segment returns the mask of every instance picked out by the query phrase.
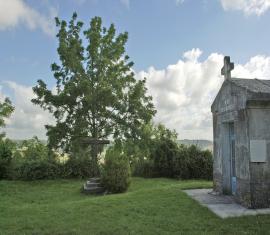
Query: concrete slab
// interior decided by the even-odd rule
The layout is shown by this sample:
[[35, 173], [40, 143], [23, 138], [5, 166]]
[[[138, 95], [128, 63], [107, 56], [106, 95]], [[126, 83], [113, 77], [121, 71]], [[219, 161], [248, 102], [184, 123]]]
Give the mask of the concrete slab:
[[222, 195], [217, 195], [211, 194], [212, 190], [213, 189], [193, 189], [191, 190], [184, 190], [184, 192], [192, 198], [199, 202], [202, 205], [208, 208], [214, 213], [218, 216], [222, 218], [235, 217], [251, 215], [266, 214], [270, 214], [270, 208], [264, 209], [248, 209], [235, 202], [235, 201], [232, 196]]

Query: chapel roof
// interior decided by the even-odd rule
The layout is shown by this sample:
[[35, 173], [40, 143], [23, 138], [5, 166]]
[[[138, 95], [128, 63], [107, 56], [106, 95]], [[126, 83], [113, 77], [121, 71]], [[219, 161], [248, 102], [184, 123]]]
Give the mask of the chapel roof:
[[253, 79], [232, 78], [231, 78], [230, 81], [237, 86], [241, 87], [248, 90], [249, 91], [255, 93], [269, 93], [270, 95], [270, 80]]

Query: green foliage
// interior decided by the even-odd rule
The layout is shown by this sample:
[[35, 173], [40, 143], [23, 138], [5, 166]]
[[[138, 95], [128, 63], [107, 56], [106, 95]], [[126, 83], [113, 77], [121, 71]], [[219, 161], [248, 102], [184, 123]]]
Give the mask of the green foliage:
[[0, 180], [3, 179], [5, 179], [9, 177], [10, 170], [11, 168], [12, 152], [14, 148], [14, 143], [8, 139], [0, 139]]
[[[6, 99], [2, 102], [0, 102], [0, 128], [5, 126], [5, 118], [8, 118], [14, 110], [14, 106], [13, 108], [11, 101], [7, 98], [4, 98]], [[0, 133], [0, 140], [4, 139], [5, 135], [4, 131], [3, 133]]]
[[115, 148], [111, 148], [106, 152], [105, 161], [103, 166], [102, 177], [102, 181], [105, 187], [109, 192], [114, 193], [118, 193], [125, 192], [128, 188], [130, 184], [130, 176], [131, 174], [130, 169], [130, 165], [127, 157], [118, 150]]
[[181, 145], [179, 148], [178, 154], [174, 160], [174, 174], [176, 178], [189, 179], [199, 179], [197, 178], [206, 179], [212, 179], [213, 169], [213, 162], [212, 153], [208, 150], [202, 150], [196, 146], [195, 145], [187, 146]]
[[32, 137], [34, 138], [28, 140], [24, 140], [22, 143], [13, 155], [12, 164], [12, 175], [9, 177], [13, 179], [28, 180], [53, 179], [59, 177], [61, 166], [57, 161], [56, 163], [55, 154], [48, 149], [46, 145], [41, 142], [37, 137]]
[[[169, 162], [168, 160], [173, 155], [170, 151], [171, 148], [177, 149], [176, 143], [177, 137], [177, 133], [168, 129], [163, 125], [159, 124], [155, 126], [153, 123], [149, 122], [139, 128], [137, 137], [128, 139], [121, 143], [122, 150], [129, 158], [131, 163], [133, 175], [147, 177], [154, 177], [156, 174], [156, 169], [159, 176], [166, 175], [166, 176], [171, 173], [172, 163], [172, 158]], [[155, 161], [153, 161], [153, 156], [155, 156]]]
[[202, 150], [197, 147], [198, 146], [193, 145], [187, 148], [187, 155], [188, 163], [189, 175], [181, 178], [192, 178], [196, 179], [197, 178], [208, 179], [212, 179], [213, 169], [213, 160], [212, 153], [208, 150]]
[[95, 176], [95, 175], [93, 167], [93, 163], [90, 158], [89, 156], [84, 156], [80, 157], [70, 157], [67, 161], [62, 167], [62, 177], [67, 178], [78, 178], [83, 179]]
[[40, 141], [37, 137], [33, 137], [32, 139], [26, 140], [23, 141], [20, 147], [21, 147], [21, 151], [23, 155], [23, 157], [27, 160], [49, 160], [49, 158], [53, 158], [53, 156], [52, 152], [50, 152], [47, 146]]
[[[115, 26], [112, 24], [107, 28], [102, 26], [102, 21], [100, 17], [96, 17], [91, 20], [90, 25], [82, 34], [83, 23], [77, 20], [77, 14], [74, 13], [69, 23], [63, 20], [56, 19], [56, 24], [59, 29], [57, 36], [59, 42], [58, 51], [60, 60], [60, 64], [53, 63], [51, 67], [55, 77], [57, 86], [57, 94], [53, 93], [42, 80], [39, 80], [37, 85], [32, 89], [38, 98], [32, 100], [33, 103], [39, 105], [53, 114], [57, 121], [55, 126], [50, 125], [46, 126], [49, 143], [50, 148], [61, 148], [68, 152], [72, 150], [73, 144], [75, 139], [81, 136], [89, 136], [99, 140], [110, 136], [121, 139], [128, 138], [138, 135], [138, 130], [141, 125], [150, 121], [155, 113], [154, 107], [152, 103], [152, 97], [146, 95], [145, 80], [136, 80], [132, 70], [133, 62], [131, 62], [125, 52], [125, 47], [128, 37], [127, 33], [116, 34]], [[97, 154], [93, 153], [95, 160], [97, 163]]]
[[11, 101], [7, 98], [1, 103], [0, 101], [0, 127], [6, 126], [5, 125], [4, 118], [5, 118], [9, 117], [14, 110], [14, 106], [13, 108]]
[[58, 177], [58, 169], [56, 164], [45, 160], [31, 160], [33, 159], [22, 162], [20, 165], [17, 169], [18, 173], [17, 177], [20, 179], [25, 180], [39, 180], [50, 179], [54, 179]]
[[132, 175], [134, 176], [138, 176], [148, 178], [156, 177], [157, 174], [154, 165], [153, 160], [149, 159], [143, 159], [145, 160], [140, 160], [136, 162], [133, 162], [132, 167]]
[[[187, 146], [177, 144], [177, 133], [168, 129], [163, 125], [161, 124], [155, 127], [153, 126], [149, 129], [147, 142], [150, 146], [145, 145], [144, 149], [149, 149], [140, 153], [140, 149], [138, 147], [143, 140], [135, 142], [136, 143], [129, 148], [129, 153], [135, 153], [138, 155], [132, 155], [131, 159], [133, 175], [147, 177], [164, 177], [188, 179], [197, 178], [208, 179], [212, 179], [213, 163], [212, 154], [209, 150], [204, 151], [193, 145], [189, 147]], [[151, 154], [142, 155], [147, 152]], [[141, 157], [134, 157], [135, 156], [143, 156]]]
[[166, 139], [157, 144], [157, 148], [152, 157], [154, 162], [154, 171], [157, 176], [186, 179], [212, 179], [213, 165], [212, 153], [208, 150], [202, 150], [194, 145], [190, 146], [178, 145], [171, 140]]
[[173, 140], [169, 139], [162, 138], [159, 143], [158, 141], [156, 147], [156, 148], [151, 158], [153, 158], [154, 162], [154, 167], [156, 171], [157, 171], [159, 176], [164, 177], [173, 177], [173, 166], [174, 168], [173, 159], [177, 156], [178, 146]]
[[32, 137], [34, 138], [28, 140], [24, 140], [20, 145], [18, 149], [13, 153], [13, 157], [11, 161], [10, 179], [31, 180], [35, 180], [60, 178], [85, 178], [92, 177], [95, 175], [93, 171], [93, 162], [90, 157], [89, 152], [81, 149], [77, 149], [77, 153], [69, 156], [65, 162], [61, 162], [58, 156], [36, 137]]
[[146, 163], [147, 165], [149, 160], [154, 151], [156, 151], [157, 142], [161, 141], [161, 139], [167, 138], [173, 140], [174, 142], [177, 138], [177, 135], [175, 131], [172, 131], [166, 128], [164, 125], [160, 124], [156, 126], [153, 123], [149, 122], [140, 127], [138, 130], [138, 135], [134, 138], [130, 138], [123, 141], [122, 140], [121, 147], [122, 151], [130, 158], [131, 165], [142, 164], [144, 165], [145, 160], [147, 160]]
[[131, 163], [136, 162], [142, 161], [143, 159], [148, 158], [153, 150], [155, 133], [155, 129], [154, 125], [150, 122], [141, 126], [138, 130], [138, 135], [134, 138], [129, 138], [125, 140], [121, 143], [123, 152], [128, 156], [129, 156]]

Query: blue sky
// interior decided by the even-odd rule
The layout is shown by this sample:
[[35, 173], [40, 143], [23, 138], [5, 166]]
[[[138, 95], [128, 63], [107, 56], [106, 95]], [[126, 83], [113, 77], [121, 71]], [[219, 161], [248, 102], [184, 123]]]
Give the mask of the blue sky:
[[[225, 11], [218, 0], [187, 0], [178, 5], [175, 0], [130, 0], [129, 5], [119, 0], [93, 0], [41, 1], [31, 1], [25, 1], [28, 5], [39, 11], [41, 14], [48, 15], [48, 10], [51, 6], [56, 9], [58, 16], [63, 19], [69, 20], [75, 10], [78, 14], [80, 19], [87, 25], [91, 18], [95, 16], [102, 16], [105, 25], [115, 24], [119, 32], [129, 31], [129, 40], [127, 46], [127, 52], [135, 63], [135, 70], [143, 70], [151, 66], [162, 68], [177, 61], [182, 53], [192, 48], [200, 48], [206, 55], [212, 52], [217, 52], [230, 55], [237, 62], [244, 63], [252, 56], [259, 54], [270, 55], [270, 33], [268, 29], [270, 20], [270, 14], [267, 13], [259, 17], [255, 15], [247, 16], [240, 11]], [[51, 79], [50, 64], [57, 59], [56, 49], [57, 45], [56, 38], [45, 34], [41, 29], [31, 30], [22, 24], [10, 29], [0, 31], [1, 39], [0, 47], [1, 79], [10, 80], [24, 84], [31, 85], [39, 78], [47, 80]]]
[[[154, 0], [42, 0], [38, 1], [32, 0], [0, 0], [0, 83], [2, 96], [9, 95], [16, 105], [20, 105], [15, 96], [16, 91], [26, 89], [30, 95], [29, 88], [35, 85], [37, 79], [44, 79], [51, 87], [55, 84], [50, 69], [50, 64], [58, 59], [56, 51], [57, 45], [52, 19], [56, 15], [62, 19], [69, 20], [73, 12], [77, 12], [80, 19], [87, 25], [91, 18], [95, 16], [101, 16], [105, 25], [115, 24], [118, 32], [129, 31], [129, 37], [127, 45], [127, 53], [135, 63], [134, 69], [139, 74], [143, 74], [150, 76], [149, 90], [153, 92], [154, 97], [158, 92], [153, 84], [157, 79], [154, 74], [164, 71], [164, 80], [168, 73], [170, 66], [177, 65], [180, 60], [188, 66], [188, 62], [193, 63], [194, 71], [190, 68], [184, 67], [178, 71], [179, 81], [187, 69], [189, 74], [196, 73], [196, 63], [202, 66], [213, 59], [215, 66], [220, 66], [220, 61], [223, 55], [230, 55], [235, 63], [240, 66], [237, 73], [241, 75], [256, 74], [269, 75], [268, 61], [270, 54], [270, 31], [269, 27], [270, 17], [270, 0], [253, 0], [252, 5], [250, 0]], [[192, 138], [199, 137], [203, 139], [203, 135], [196, 134], [196, 123], [189, 125], [190, 130], [183, 137]], [[12, 118], [7, 127], [14, 130], [6, 130], [13, 137], [17, 137], [16, 131], [20, 126]], [[172, 125], [167, 120], [171, 118], [158, 117], [159, 121], [168, 122], [168, 126], [176, 129], [180, 133], [185, 133], [184, 126], [178, 130], [177, 119]], [[36, 133], [22, 129], [18, 137], [24, 137]], [[177, 105], [171, 107], [183, 109], [181, 95], [177, 99]], [[210, 105], [212, 97], [220, 84], [220, 81], [211, 92], [209, 100]], [[184, 53], [193, 49], [194, 54], [182, 57]], [[206, 138], [211, 139], [211, 127], [209, 127]], [[162, 106], [157, 99], [156, 104], [162, 111]], [[202, 81], [204, 75], [198, 75], [198, 80]], [[211, 55], [219, 55], [218, 59], [214, 60]], [[38, 131], [37, 135], [44, 136]], [[186, 94], [184, 99], [190, 97]], [[214, 74], [217, 80], [218, 74]]]

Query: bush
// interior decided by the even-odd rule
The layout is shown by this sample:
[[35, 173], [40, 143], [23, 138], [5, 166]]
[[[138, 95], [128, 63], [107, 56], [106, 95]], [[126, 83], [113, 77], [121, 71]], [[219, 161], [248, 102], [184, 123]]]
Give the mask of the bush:
[[11, 171], [10, 178], [13, 179], [30, 180], [53, 179], [59, 176], [59, 168], [58, 164], [55, 159], [55, 155], [51, 152], [49, 150], [46, 145], [41, 142], [37, 137], [31, 138], [33, 139], [23, 141], [19, 148], [14, 152], [13, 157], [11, 163]]
[[110, 149], [106, 151], [105, 160], [102, 171], [102, 182], [107, 190], [112, 193], [118, 193], [125, 192], [128, 188], [130, 184], [130, 165], [127, 157], [121, 153], [121, 152], [114, 149]]
[[189, 147], [181, 145], [183, 146], [179, 146], [179, 148], [173, 160], [173, 167], [172, 171], [173, 171], [174, 178], [181, 179], [188, 179], [190, 178], [189, 165], [189, 161], [188, 148]]
[[[197, 147], [193, 145], [191, 146], [178, 145], [172, 140], [166, 138], [156, 143], [156, 148], [151, 157], [154, 163], [154, 169], [152, 169], [152, 174], [159, 177], [165, 177], [183, 179], [212, 179], [213, 164], [212, 153], [208, 150], [202, 150]], [[143, 165], [140, 170], [136, 169], [137, 172], [143, 172]], [[143, 174], [140, 176], [144, 176]]]
[[31, 138], [33, 139], [26, 140], [22, 143], [21, 147], [23, 155], [24, 158], [28, 160], [40, 160], [47, 161], [50, 159], [51, 161], [54, 157], [53, 153], [49, 151], [48, 147], [43, 143], [36, 137]]
[[10, 140], [6, 139], [0, 139], [0, 179], [5, 179], [9, 178], [9, 175], [11, 166], [12, 154], [13, 144]]
[[163, 138], [165, 139], [162, 139], [156, 143], [156, 148], [151, 157], [153, 159], [155, 171], [158, 173], [158, 176], [163, 177], [174, 177], [173, 172], [174, 160], [177, 154], [178, 150], [178, 145], [172, 140], [168, 138]]
[[140, 160], [137, 162], [133, 163], [132, 171], [132, 175], [134, 176], [138, 176], [148, 178], [155, 177], [156, 175], [153, 161], [148, 159], [144, 159], [146, 160]]
[[187, 154], [188, 152], [188, 160], [189, 178], [191, 178], [212, 179], [213, 168], [213, 164], [212, 153], [208, 150], [201, 150], [197, 147], [193, 145], [188, 148]]
[[27, 160], [29, 161], [24, 161], [18, 166], [17, 167], [17, 176], [19, 179], [26, 180], [36, 180], [49, 179], [53, 179], [58, 177], [58, 168], [56, 164], [48, 161], [42, 160]]

